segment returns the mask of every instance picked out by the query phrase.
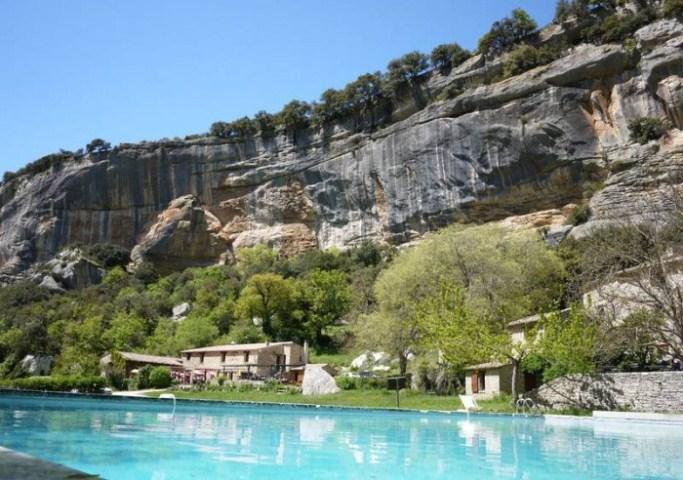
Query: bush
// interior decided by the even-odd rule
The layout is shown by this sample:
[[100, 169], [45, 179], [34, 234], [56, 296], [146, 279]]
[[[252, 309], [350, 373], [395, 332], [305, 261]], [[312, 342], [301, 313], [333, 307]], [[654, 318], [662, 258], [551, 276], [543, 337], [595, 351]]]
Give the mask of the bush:
[[58, 391], [67, 392], [75, 389], [82, 393], [100, 393], [105, 386], [105, 378], [97, 376], [36, 376], [3, 381], [0, 382], [0, 387], [13, 388], [29, 390], [52, 391]]
[[149, 378], [149, 385], [153, 388], [167, 388], [171, 385], [172, 381], [170, 370], [168, 368], [159, 366], [154, 368], [150, 371]]
[[387, 389], [387, 381], [385, 378], [377, 377], [359, 377], [339, 376], [335, 379], [338, 387], [343, 390], [359, 390], [382, 389]]
[[662, 12], [665, 17], [672, 17], [679, 18], [683, 17], [683, 0], [665, 0], [663, 5]]
[[652, 140], [660, 139], [666, 132], [666, 126], [664, 121], [660, 118], [648, 117], [640, 117], [630, 121], [628, 125], [631, 140], [641, 144], [645, 144]]
[[356, 378], [347, 376], [337, 376], [335, 380], [338, 387], [343, 390], [355, 390], [357, 387]]
[[546, 46], [539, 48], [529, 45], [520, 45], [508, 54], [504, 62], [504, 77], [509, 77], [514, 76], [541, 65], [547, 64], [559, 57], [560, 52], [552, 50]]
[[86, 255], [90, 256], [107, 268], [112, 268], [118, 266], [124, 267], [130, 262], [130, 254], [129, 250], [118, 245], [106, 243], [99, 243], [85, 247]]
[[571, 213], [566, 223], [576, 226], [587, 222], [592, 214], [589, 204], [581, 204], [576, 207]]
[[590, 26], [585, 29], [582, 33], [584, 40], [598, 44], [603, 43], [620, 42], [628, 38], [638, 29], [652, 21], [655, 17], [654, 9], [646, 8], [636, 13], [631, 13], [624, 15], [615, 13], [601, 20], [595, 22]]

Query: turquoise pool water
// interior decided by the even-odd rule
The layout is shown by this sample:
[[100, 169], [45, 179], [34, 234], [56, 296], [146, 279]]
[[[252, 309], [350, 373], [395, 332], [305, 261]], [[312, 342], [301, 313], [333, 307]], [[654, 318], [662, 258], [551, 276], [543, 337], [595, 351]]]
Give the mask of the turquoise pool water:
[[133, 480], [210, 479], [467, 479], [574, 480], [603, 479], [683, 479], [683, 428], [663, 425], [596, 422], [591, 420], [553, 419], [455, 414], [430, 414], [314, 408], [193, 403], [178, 403], [174, 417], [170, 401], [40, 397], [0, 394], [0, 445], [108, 478]]

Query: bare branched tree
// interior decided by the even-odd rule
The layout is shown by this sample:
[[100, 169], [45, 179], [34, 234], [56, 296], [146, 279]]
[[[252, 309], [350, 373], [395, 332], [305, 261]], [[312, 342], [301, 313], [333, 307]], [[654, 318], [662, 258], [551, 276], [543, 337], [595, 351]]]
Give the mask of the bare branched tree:
[[589, 291], [585, 298], [594, 314], [614, 328], [620, 327], [629, 316], [648, 311], [647, 320], [639, 324], [654, 341], [663, 354], [683, 356], [683, 187], [671, 178], [658, 193], [657, 200], [649, 204], [641, 203], [630, 218], [611, 222], [610, 226], [600, 228], [593, 232], [583, 254], [583, 283]]

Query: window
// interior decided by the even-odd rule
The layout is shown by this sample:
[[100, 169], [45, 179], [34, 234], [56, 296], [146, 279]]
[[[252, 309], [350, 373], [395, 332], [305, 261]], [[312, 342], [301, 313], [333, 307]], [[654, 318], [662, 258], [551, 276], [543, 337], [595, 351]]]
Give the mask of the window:
[[248, 363], [249, 361], [250, 354], [247, 350], [247, 352], [244, 352], [244, 363]]
[[201, 353], [200, 356], [200, 363], [204, 363], [205, 353]]
[[226, 359], [226, 353], [224, 352], [222, 352], [221, 357], [221, 363], [225, 363]]
[[486, 371], [479, 371], [481, 372], [478, 372], [479, 388], [480, 393], [481, 392], [485, 392], [486, 390], [486, 385], [485, 381]]
[[186, 353], [186, 359], [188, 362], [191, 358], [191, 353]]

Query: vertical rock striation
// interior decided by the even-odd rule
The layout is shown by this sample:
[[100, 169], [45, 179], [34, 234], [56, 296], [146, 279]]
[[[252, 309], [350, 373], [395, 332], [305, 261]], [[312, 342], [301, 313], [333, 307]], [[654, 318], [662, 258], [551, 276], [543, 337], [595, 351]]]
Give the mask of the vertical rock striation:
[[[63, 163], [38, 173], [22, 175], [0, 186], [0, 272], [9, 275], [24, 271], [34, 263], [52, 258], [63, 246], [75, 243], [113, 243], [134, 249], [134, 261], [167, 262], [170, 268], [212, 263], [227, 259], [235, 249], [265, 241], [291, 254], [312, 247], [348, 246], [367, 240], [402, 243], [454, 221], [485, 221], [538, 210], [557, 208], [582, 198], [581, 184], [596, 166], [610, 173], [602, 189], [591, 201], [594, 218], [584, 229], [632, 211], [634, 205], [654, 198], [666, 173], [679, 170], [683, 155], [680, 139], [683, 65], [683, 35], [680, 23], [668, 20], [644, 27], [636, 37], [644, 45], [641, 57], [619, 45], [581, 45], [559, 60], [498, 83], [470, 87], [454, 99], [434, 101], [422, 109], [401, 108], [399, 121], [370, 132], [355, 132], [352, 120], [329, 126], [319, 132], [298, 132], [296, 145], [284, 135], [268, 138], [254, 136], [236, 144], [205, 136], [192, 140], [119, 145], [111, 152]], [[469, 85], [486, 77], [487, 66], [476, 57], [447, 76], [435, 75], [427, 83], [427, 96], [433, 98], [450, 84]], [[641, 116], [668, 117], [673, 129], [659, 141], [641, 147], [629, 140], [628, 121]]]

